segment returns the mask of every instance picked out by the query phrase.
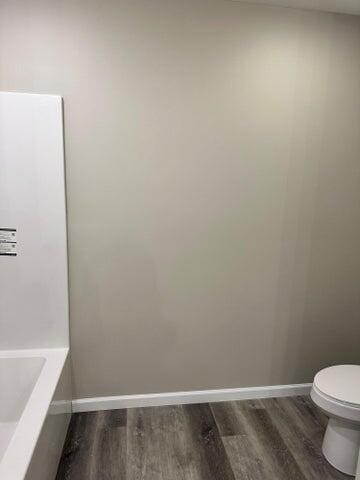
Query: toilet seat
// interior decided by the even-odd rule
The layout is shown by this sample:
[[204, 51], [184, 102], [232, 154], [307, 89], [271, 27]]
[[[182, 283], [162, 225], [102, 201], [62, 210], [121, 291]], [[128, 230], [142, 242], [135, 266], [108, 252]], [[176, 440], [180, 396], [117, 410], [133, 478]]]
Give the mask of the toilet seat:
[[318, 390], [327, 396], [336, 401], [355, 407], [360, 407], [360, 365], [335, 365], [322, 370], [314, 377], [314, 384]]
[[311, 397], [318, 406], [328, 414], [360, 423], [360, 366], [356, 365], [338, 365], [322, 369], [315, 377], [311, 393]]

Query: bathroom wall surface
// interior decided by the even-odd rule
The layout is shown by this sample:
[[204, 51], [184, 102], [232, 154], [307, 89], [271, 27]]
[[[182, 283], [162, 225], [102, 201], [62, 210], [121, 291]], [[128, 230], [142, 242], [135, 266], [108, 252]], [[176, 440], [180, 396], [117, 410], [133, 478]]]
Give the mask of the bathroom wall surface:
[[0, 92], [0, 349], [59, 347], [69, 346], [68, 319], [67, 241], [66, 236], [62, 102], [59, 96]]
[[0, 89], [58, 94], [64, 97], [70, 268], [71, 337], [75, 397], [82, 397], [309, 382], [318, 369], [333, 363], [359, 362], [358, 352], [360, 299], [360, 18], [351, 16], [305, 11], [222, 0], [16, 0], [0, 3]]

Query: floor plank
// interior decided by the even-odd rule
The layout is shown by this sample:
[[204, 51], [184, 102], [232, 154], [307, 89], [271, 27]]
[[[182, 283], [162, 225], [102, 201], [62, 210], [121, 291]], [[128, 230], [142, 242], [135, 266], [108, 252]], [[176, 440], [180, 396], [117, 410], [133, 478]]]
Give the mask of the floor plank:
[[272, 420], [268, 413], [259, 401], [251, 402], [236, 402], [237, 412], [242, 422], [245, 426], [246, 432], [253, 444], [257, 445], [257, 451], [267, 466], [267, 468], [273, 472], [272, 478], [276, 478], [279, 480], [307, 480], [300, 468]]
[[169, 407], [160, 407], [131, 409], [128, 413], [128, 431], [127, 480], [153, 480], [157, 479], [182, 480], [187, 478], [197, 480], [196, 471], [194, 473], [193, 460], [194, 455], [187, 438], [183, 410], [181, 406], [173, 406]]
[[311, 405], [302, 399], [269, 399], [262, 402], [268, 413], [276, 424], [282, 437], [308, 480], [317, 480], [320, 478], [325, 480], [336, 479], [348, 478], [334, 469], [329, 463], [324, 460], [321, 450], [322, 441], [324, 433], [324, 424], [319, 422], [316, 413], [313, 417], [313, 410]]
[[201, 479], [226, 480], [236, 480], [228, 458], [217, 426], [209, 405], [207, 404], [201, 404], [199, 405], [185, 405], [184, 407], [188, 428], [190, 432], [189, 439], [192, 445], [193, 451], [198, 453], [198, 469]]
[[206, 404], [140, 408], [73, 414], [56, 480], [301, 480], [348, 480], [352, 478], [338, 472], [326, 462], [320, 449], [327, 419], [312, 403], [308, 397], [288, 398]]
[[125, 480], [126, 452], [126, 410], [113, 410], [111, 411], [83, 413], [73, 415], [71, 421], [57, 475], [56, 480]]

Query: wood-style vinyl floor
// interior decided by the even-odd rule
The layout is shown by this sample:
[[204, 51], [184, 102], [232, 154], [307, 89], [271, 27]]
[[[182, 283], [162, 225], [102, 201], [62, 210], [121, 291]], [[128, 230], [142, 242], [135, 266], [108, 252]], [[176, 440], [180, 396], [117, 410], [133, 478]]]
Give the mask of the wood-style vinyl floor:
[[314, 480], [351, 479], [330, 466], [322, 456], [321, 447], [326, 419], [313, 405], [308, 397], [286, 398], [204, 404], [141, 408], [73, 414], [56, 480]]

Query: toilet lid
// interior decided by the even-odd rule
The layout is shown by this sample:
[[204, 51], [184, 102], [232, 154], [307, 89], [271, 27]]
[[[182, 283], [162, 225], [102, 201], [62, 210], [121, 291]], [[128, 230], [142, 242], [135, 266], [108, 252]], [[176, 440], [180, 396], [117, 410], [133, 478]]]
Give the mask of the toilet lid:
[[338, 401], [356, 406], [360, 406], [360, 365], [339, 365], [326, 368], [322, 370], [315, 376], [314, 385], [324, 394]]

